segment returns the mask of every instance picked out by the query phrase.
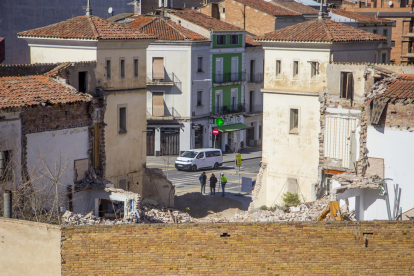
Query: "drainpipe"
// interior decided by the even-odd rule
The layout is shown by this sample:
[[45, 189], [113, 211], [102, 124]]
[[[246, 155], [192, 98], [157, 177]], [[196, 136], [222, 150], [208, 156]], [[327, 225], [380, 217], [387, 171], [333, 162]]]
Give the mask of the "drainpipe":
[[4, 195], [4, 212], [3, 217], [6, 218], [11, 218], [12, 216], [12, 192], [9, 190], [5, 190]]

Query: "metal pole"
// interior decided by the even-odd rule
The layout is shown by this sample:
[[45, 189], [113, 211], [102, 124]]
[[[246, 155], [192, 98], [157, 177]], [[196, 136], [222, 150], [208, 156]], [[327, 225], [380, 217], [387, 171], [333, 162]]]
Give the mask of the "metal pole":
[[9, 190], [5, 190], [4, 195], [4, 212], [3, 217], [6, 218], [11, 218], [12, 216], [12, 192]]
[[241, 193], [241, 189], [240, 178], [240, 166], [238, 166], [238, 175], [239, 189], [239, 195]]
[[[383, 184], [385, 191], [386, 194], [385, 194], [387, 210], [388, 215], [388, 219], [390, 220], [392, 219], [391, 214], [389, 198], [388, 190], [386, 180], [386, 179], [384, 179]], [[391, 180], [392, 179], [388, 179], [387, 180]]]
[[214, 135], [215, 139], [214, 140], [214, 144], [213, 148], [216, 148], [216, 139], [217, 135]]

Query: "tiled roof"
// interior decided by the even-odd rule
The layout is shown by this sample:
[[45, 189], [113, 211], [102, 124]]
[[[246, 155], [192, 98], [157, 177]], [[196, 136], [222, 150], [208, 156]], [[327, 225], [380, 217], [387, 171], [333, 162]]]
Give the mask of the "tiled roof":
[[315, 19], [281, 29], [265, 34], [256, 38], [259, 41], [280, 41], [303, 42], [340, 42], [363, 41], [387, 41], [386, 37], [375, 34], [372, 34], [366, 31], [358, 29], [348, 25], [340, 23], [327, 19]]
[[161, 18], [157, 17], [141, 16], [137, 16], [130, 19], [133, 20], [125, 24], [125, 26], [138, 29], [140, 32], [157, 36], [159, 40], [207, 40], [209, 39], [180, 25], [168, 19]]
[[301, 14], [302, 15], [316, 15], [320, 12], [318, 10], [307, 5], [295, 1], [283, 0], [279, 0], [281, 1], [275, 0], [277, 1], [272, 1], [272, 3], [290, 10]]
[[131, 29], [116, 23], [94, 16], [79, 16], [54, 24], [39, 28], [18, 33], [18, 37], [34, 37], [66, 39], [80, 39], [101, 40], [134, 39], [154, 39], [154, 37], [147, 34], [143, 34], [136, 30]]
[[393, 81], [387, 86], [385, 91], [384, 93], [379, 95], [378, 97], [384, 97], [398, 99], [414, 99], [414, 75], [411, 75], [406, 74], [402, 75], [399, 75], [397, 79]]
[[363, 14], [355, 12], [349, 11], [342, 9], [338, 9], [332, 9], [331, 13], [338, 15], [346, 17], [351, 19], [356, 20], [359, 22], [372, 22], [391, 21], [389, 20], [381, 20], [373, 16]]
[[300, 16], [301, 14], [300, 12], [294, 11], [272, 3], [264, 0], [234, 0], [237, 2], [262, 12], [274, 16]]
[[185, 9], [183, 10], [179, 10], [171, 11], [171, 14], [173, 14], [182, 19], [188, 21], [201, 27], [208, 30], [218, 31], [223, 30], [243, 30], [240, 28], [225, 22], [209, 16], [201, 13], [197, 11], [190, 9]]
[[90, 95], [76, 92], [46, 76], [39, 75], [37, 76], [11, 77], [4, 77], [0, 78], [0, 109], [14, 107], [34, 106], [42, 103], [59, 104], [78, 102], [88, 102], [92, 99]]
[[114, 16], [108, 18], [106, 19], [112, 22], [116, 22], [122, 20], [123, 20], [134, 15], [134, 13], [122, 13], [118, 14]]
[[258, 42], [254, 41], [254, 37], [250, 35], [246, 34], [245, 37], [245, 46], [248, 47], [253, 47], [260, 46], [262, 45]]

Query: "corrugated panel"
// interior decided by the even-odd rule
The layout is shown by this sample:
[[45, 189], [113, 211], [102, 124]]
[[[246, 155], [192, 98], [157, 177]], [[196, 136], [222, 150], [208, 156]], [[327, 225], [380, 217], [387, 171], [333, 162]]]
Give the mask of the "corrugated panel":
[[325, 135], [325, 141], [324, 145], [325, 147], [325, 157], [333, 158], [338, 159], [342, 159], [342, 167], [349, 167], [350, 149], [350, 140], [347, 138], [351, 136], [351, 131], [355, 131], [357, 126], [357, 119], [353, 118], [327, 117], [326, 116]]

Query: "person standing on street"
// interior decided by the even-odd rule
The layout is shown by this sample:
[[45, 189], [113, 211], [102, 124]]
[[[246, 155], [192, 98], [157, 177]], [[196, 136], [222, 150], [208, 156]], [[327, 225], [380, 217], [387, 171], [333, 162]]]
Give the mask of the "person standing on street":
[[205, 189], [206, 181], [207, 177], [205, 172], [203, 172], [200, 176], [199, 178], [201, 186], [201, 194], [203, 194], [203, 189], [204, 187], [204, 192], [205, 194]]
[[212, 174], [210, 178], [210, 195], [215, 195], [215, 190], [217, 181], [218, 181], [214, 174]]
[[227, 182], [227, 178], [223, 175], [225, 174], [223, 172], [221, 175], [222, 194], [222, 197], [226, 196], [225, 195], [225, 187]]

